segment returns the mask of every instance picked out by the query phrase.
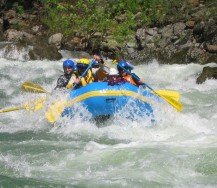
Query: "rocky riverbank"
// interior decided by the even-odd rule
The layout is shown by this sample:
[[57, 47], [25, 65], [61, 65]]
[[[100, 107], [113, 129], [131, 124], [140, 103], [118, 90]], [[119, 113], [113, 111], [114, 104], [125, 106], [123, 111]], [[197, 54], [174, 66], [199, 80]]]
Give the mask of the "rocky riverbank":
[[[0, 48], [4, 49], [4, 56], [10, 59], [10, 52], [15, 49], [19, 51], [27, 50], [27, 53], [23, 60], [31, 60], [42, 59], [57, 60], [63, 58], [58, 50], [62, 49], [72, 51], [77, 50], [91, 53], [94, 51], [101, 51], [103, 55], [112, 58], [119, 54], [132, 61], [136, 64], [143, 62], [148, 62], [153, 58], [157, 59], [159, 63], [175, 64], [197, 63], [202, 64], [217, 63], [217, 1], [188, 0], [181, 8], [174, 7], [174, 10], [183, 14], [181, 18], [177, 19], [172, 15], [167, 25], [155, 25], [148, 27], [142, 25], [138, 27], [134, 35], [130, 37], [131, 39], [123, 44], [119, 44], [115, 39], [108, 35], [102, 38], [100, 33], [95, 33], [91, 38], [86, 38], [82, 35], [74, 35], [65, 37], [62, 33], [52, 33], [46, 25], [41, 22], [41, 18], [43, 10], [43, 6], [39, 3], [34, 3], [26, 4], [25, 11], [19, 13], [18, 4], [14, 3], [10, 9], [6, 9], [2, 6], [0, 22], [2, 26], [0, 38], [1, 41], [7, 41], [10, 43], [3, 43]], [[202, 83], [207, 78], [217, 78], [216, 68], [208, 68], [202, 73], [206, 75], [198, 78], [197, 83]], [[117, 19], [124, 21], [124, 14]], [[191, 9], [186, 8], [187, 5], [191, 5]]]

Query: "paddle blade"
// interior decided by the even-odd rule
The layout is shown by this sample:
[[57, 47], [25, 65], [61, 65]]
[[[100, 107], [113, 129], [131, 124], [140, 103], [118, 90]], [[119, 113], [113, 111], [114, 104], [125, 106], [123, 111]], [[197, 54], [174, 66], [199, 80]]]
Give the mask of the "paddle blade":
[[46, 97], [43, 97], [39, 98], [39, 99], [26, 102], [23, 106], [25, 106], [25, 109], [29, 111], [37, 111], [43, 108], [44, 106], [45, 100], [46, 102]]
[[56, 122], [56, 121], [61, 115], [61, 114], [63, 111], [66, 105], [66, 101], [59, 101], [51, 105], [47, 111], [46, 110], [45, 117], [47, 118], [48, 122], [52, 123]]
[[28, 82], [24, 82], [21, 87], [21, 89], [28, 92], [43, 93], [47, 93], [47, 91], [39, 85], [31, 82], [26, 81]]
[[167, 97], [162, 95], [158, 95], [160, 96], [165, 100], [171, 105], [178, 111], [179, 111], [179, 112], [183, 110], [183, 106], [181, 102], [174, 100], [174, 99], [167, 96]]
[[44, 107], [44, 103], [46, 99], [45, 97], [42, 97], [38, 99], [33, 101], [27, 102], [24, 104], [20, 106], [3, 109], [0, 109], [0, 113], [12, 112], [13, 111], [24, 110], [24, 109], [28, 111], [37, 111], [43, 108]]
[[180, 100], [180, 93], [176, 91], [170, 90], [155, 90], [155, 94], [156, 93], [161, 96], [164, 97], [162, 96], [172, 98], [173, 100], [178, 101]]

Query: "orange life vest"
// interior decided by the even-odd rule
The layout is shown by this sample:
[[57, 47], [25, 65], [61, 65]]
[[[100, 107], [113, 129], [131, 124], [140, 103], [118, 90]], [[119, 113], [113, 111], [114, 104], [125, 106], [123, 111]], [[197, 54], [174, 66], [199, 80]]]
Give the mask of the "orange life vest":
[[128, 75], [123, 76], [124, 79], [132, 84], [137, 86], [138, 85], [134, 80], [131, 75], [127, 74]]

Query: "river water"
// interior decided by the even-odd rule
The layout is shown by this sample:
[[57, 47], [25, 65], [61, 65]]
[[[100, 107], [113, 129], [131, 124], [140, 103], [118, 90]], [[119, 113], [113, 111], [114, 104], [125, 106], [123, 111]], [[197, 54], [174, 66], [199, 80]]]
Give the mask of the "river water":
[[[200, 85], [196, 85], [196, 79], [204, 66], [195, 64], [181, 65], [160, 65], [155, 60], [146, 65], [135, 66], [135, 71], [150, 86], [155, 89], [173, 89], [181, 93], [181, 100], [185, 109], [180, 113], [175, 111], [170, 105], [166, 104], [154, 107], [156, 122], [154, 126], [143, 117], [134, 121], [125, 118], [124, 113], [127, 113], [128, 109], [118, 115], [104, 126], [99, 126], [88, 119], [90, 115], [86, 111], [86, 118], [77, 116], [72, 120], [66, 118], [61, 120], [54, 126], [50, 125], [46, 120], [43, 110], [35, 112], [23, 110], [0, 114], [0, 187], [103, 187], [217, 187], [217, 80], [208, 80]], [[18, 106], [25, 102], [45, 95], [43, 94], [32, 94], [21, 91], [20, 87], [22, 83], [28, 80], [41, 85], [48, 91], [52, 91], [55, 86], [58, 76], [62, 74], [62, 61], [31, 61], [11, 60], [0, 58], [0, 108]], [[214, 63], [208, 66], [217, 66]]]

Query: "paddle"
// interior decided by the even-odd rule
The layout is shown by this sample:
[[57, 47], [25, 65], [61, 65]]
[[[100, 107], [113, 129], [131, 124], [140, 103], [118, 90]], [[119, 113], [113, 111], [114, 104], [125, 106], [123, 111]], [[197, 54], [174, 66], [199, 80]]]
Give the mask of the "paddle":
[[[154, 92], [161, 96], [172, 98], [174, 100], [178, 102], [180, 99], [180, 93], [176, 91], [170, 90], [164, 90], [166, 89], [162, 90], [163, 89], [159, 90], [154, 90]], [[113, 60], [112, 62], [113, 64], [117, 64], [118, 62], [117, 60]], [[140, 80], [140, 78], [134, 74], [134, 76]], [[127, 73], [131, 74], [130, 72]]]
[[[183, 107], [182, 103], [180, 102], [175, 100], [169, 96], [164, 94], [163, 96], [162, 93], [158, 92], [157, 92], [148, 85], [145, 83], [142, 84], [145, 85], [147, 87], [154, 93], [158, 96], [162, 98], [166, 101], [178, 111], [182, 111]], [[132, 75], [132, 76], [136, 81], [140, 81], [140, 78], [134, 73], [132, 73], [124, 68], [125, 67], [120, 66], [120, 68], [121, 68], [126, 72], [131, 75]]]
[[43, 108], [45, 100], [45, 97], [42, 97], [34, 101], [31, 101], [19, 106], [7, 108], [5, 109], [0, 109], [0, 113], [4, 113], [9, 112], [20, 110], [26, 110], [30, 111], [30, 110], [34, 111], [41, 110], [39, 109]]
[[[45, 100], [44, 96], [43, 98], [40, 98], [34, 101], [28, 102], [22, 105], [14, 107], [12, 107], [4, 109], [0, 109], [0, 113], [10, 112], [14, 111], [23, 110], [31, 110], [36, 111], [42, 108], [45, 101]], [[45, 89], [40, 86], [40, 85], [32, 83], [32, 82], [27, 81], [22, 84], [21, 89], [28, 92], [41, 93], [48, 93]]]
[[[67, 102], [65, 101], [59, 101], [50, 106], [48, 110], [47, 110], [45, 115], [48, 121], [48, 122], [53, 123], [58, 119], [66, 106], [67, 106]], [[88, 71], [92, 66], [94, 62], [95, 61], [92, 61], [87, 68], [82, 74], [80, 77], [80, 81], [81, 81], [81, 77], [82, 79], [86, 74]], [[75, 89], [75, 87], [81, 82], [77, 83], [76, 83], [71, 90]]]
[[[28, 92], [41, 93], [50, 93], [47, 91], [41, 86], [37, 84], [27, 81], [22, 84], [21, 89]], [[180, 94], [178, 92], [170, 90], [155, 90], [155, 92], [159, 95], [161, 95], [165, 97], [169, 97], [174, 99], [175, 101], [179, 101], [180, 97]]]
[[0, 109], [0, 113], [2, 113], [14, 111], [21, 110], [25, 109], [25, 106], [19, 106], [15, 107], [12, 107], [4, 109]]
[[23, 83], [21, 87], [21, 89], [28, 92], [41, 93], [50, 93], [48, 92], [43, 88], [39, 85], [28, 81], [27, 81]]
[[155, 90], [155, 92], [159, 95], [172, 98], [173, 99], [176, 101], [179, 101], [180, 99], [180, 93], [176, 91], [170, 90]]

